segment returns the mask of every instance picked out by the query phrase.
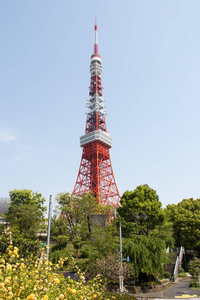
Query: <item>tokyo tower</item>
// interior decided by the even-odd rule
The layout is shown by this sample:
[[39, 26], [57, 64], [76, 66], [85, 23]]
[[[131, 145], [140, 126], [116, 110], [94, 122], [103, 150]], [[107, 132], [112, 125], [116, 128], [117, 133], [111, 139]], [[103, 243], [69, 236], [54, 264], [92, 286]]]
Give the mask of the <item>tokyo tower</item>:
[[111, 204], [115, 207], [119, 206], [120, 197], [113, 172], [109, 150], [112, 146], [112, 138], [107, 132], [105, 115], [106, 113], [105, 101], [103, 97], [101, 78], [102, 68], [101, 61], [101, 57], [98, 53], [98, 37], [97, 24], [95, 19], [95, 27], [94, 25], [95, 36], [94, 53], [91, 57], [90, 71], [91, 75], [89, 90], [89, 98], [86, 106], [88, 109], [86, 120], [85, 134], [80, 137], [80, 145], [83, 149], [79, 170], [76, 182], [73, 190], [72, 195], [82, 195], [91, 191], [92, 191], [93, 195], [97, 200], [97, 202], [103, 205]]

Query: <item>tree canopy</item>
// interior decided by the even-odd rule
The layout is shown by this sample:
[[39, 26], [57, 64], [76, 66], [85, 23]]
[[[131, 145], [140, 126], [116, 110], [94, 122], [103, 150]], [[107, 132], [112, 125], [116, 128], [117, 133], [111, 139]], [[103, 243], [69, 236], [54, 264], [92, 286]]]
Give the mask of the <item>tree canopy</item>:
[[133, 267], [133, 273], [135, 278], [138, 278], [140, 273], [145, 273], [149, 274], [163, 272], [163, 263], [165, 263], [167, 259], [166, 252], [166, 247], [165, 243], [161, 239], [154, 237], [150, 237], [139, 235], [133, 240], [127, 239], [124, 246], [124, 254], [129, 257], [132, 263]]
[[[92, 215], [111, 215], [113, 207], [107, 206], [103, 206], [98, 203], [91, 193], [79, 196], [72, 196], [68, 193], [60, 193], [56, 198], [59, 205], [57, 215], [52, 216], [51, 239], [55, 244], [51, 247], [50, 258], [55, 264], [61, 258], [72, 255], [77, 259], [79, 267], [86, 272], [87, 276], [95, 276], [100, 270], [102, 274], [112, 273], [112, 269], [115, 265], [115, 275], [117, 276], [119, 267], [117, 259], [119, 248], [119, 236], [116, 225], [117, 220], [110, 218], [107, 226], [93, 225]], [[155, 191], [145, 184], [137, 187], [134, 191], [124, 193], [121, 200], [121, 205], [118, 209], [121, 219], [123, 227], [122, 231], [123, 235], [123, 251], [124, 257], [130, 256], [130, 262], [127, 266], [134, 269], [132, 273], [136, 280], [141, 272], [153, 273], [160, 271], [165, 260], [165, 244], [154, 232], [157, 225], [161, 226], [164, 216], [159, 199]], [[44, 203], [45, 200], [40, 193], [34, 193], [29, 190], [14, 190], [10, 192], [11, 202], [7, 216], [13, 232], [20, 233], [22, 237], [30, 238], [35, 237], [44, 219], [43, 214], [45, 210]], [[127, 240], [125, 236], [126, 232], [130, 234]], [[112, 263], [106, 257], [113, 258]], [[96, 267], [101, 264], [101, 269]]]
[[200, 199], [195, 200], [192, 198], [188, 198], [190, 199], [185, 199], [176, 205], [175, 204], [169, 205], [166, 208], [173, 227], [173, 235], [175, 239], [176, 246], [180, 247], [181, 246], [185, 247], [185, 249], [191, 250], [191, 249], [200, 251]]
[[133, 191], [127, 191], [123, 194], [120, 202], [121, 206], [117, 210], [121, 217], [122, 221], [123, 231], [129, 233], [140, 234], [148, 236], [153, 229], [158, 225], [162, 224], [164, 219], [164, 215], [161, 207], [162, 205], [155, 191], [147, 185], [140, 185]]
[[20, 190], [16, 189], [10, 192], [10, 196], [11, 202], [8, 209], [8, 213], [6, 214], [6, 218], [10, 224], [14, 234], [15, 233], [19, 233], [24, 236], [32, 238], [36, 236], [36, 234], [40, 228], [42, 223], [44, 222], [44, 212], [46, 211], [46, 207], [44, 205], [45, 200], [40, 193], [34, 192], [30, 190], [24, 189]]
[[14, 189], [12, 192], [11, 190], [9, 194], [11, 201], [11, 203], [9, 207], [9, 211], [13, 210], [12, 209], [12, 207], [22, 205], [31, 205], [34, 207], [36, 207], [43, 212], [46, 211], [46, 207], [44, 206], [45, 200], [45, 198], [43, 198], [41, 193], [35, 192], [31, 191], [33, 190], [25, 189]]
[[88, 238], [90, 233], [89, 230], [89, 216], [92, 214], [110, 214], [111, 206], [104, 206], [98, 203], [91, 193], [83, 195], [77, 196], [73, 196], [71, 197], [69, 193], [60, 193], [56, 198], [59, 205], [59, 210], [60, 218], [58, 218], [63, 220], [62, 221], [54, 218], [54, 227], [52, 227], [52, 234], [58, 235], [58, 228], [53, 228], [58, 226], [60, 231], [60, 235], [67, 234], [72, 241], [75, 236], [79, 236], [84, 240]]

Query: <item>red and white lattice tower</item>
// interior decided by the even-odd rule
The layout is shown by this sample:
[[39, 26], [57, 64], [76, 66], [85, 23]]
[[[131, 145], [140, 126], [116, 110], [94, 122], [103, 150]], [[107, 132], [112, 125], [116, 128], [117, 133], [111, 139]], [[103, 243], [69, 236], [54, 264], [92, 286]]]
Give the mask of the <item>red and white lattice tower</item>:
[[81, 161], [77, 179], [73, 190], [72, 195], [82, 195], [91, 191], [98, 202], [104, 205], [110, 204], [114, 206], [119, 206], [120, 196], [115, 180], [112, 167], [109, 150], [112, 145], [112, 139], [108, 133], [106, 127], [106, 121], [105, 117], [106, 113], [102, 90], [101, 76], [102, 70], [101, 61], [101, 57], [98, 53], [98, 38], [97, 25], [95, 21], [95, 36], [94, 53], [91, 57], [90, 71], [91, 75], [91, 80], [89, 90], [89, 98], [87, 101], [87, 107], [88, 109], [86, 121], [85, 134], [80, 137], [80, 145], [83, 149]]

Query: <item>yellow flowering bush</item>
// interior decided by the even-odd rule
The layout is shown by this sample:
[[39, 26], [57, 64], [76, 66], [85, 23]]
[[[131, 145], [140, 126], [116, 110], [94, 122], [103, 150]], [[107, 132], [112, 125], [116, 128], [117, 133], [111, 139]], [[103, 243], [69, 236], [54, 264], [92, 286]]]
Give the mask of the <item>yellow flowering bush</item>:
[[18, 248], [10, 244], [6, 252], [0, 256], [0, 300], [8, 299], [25, 300], [23, 299], [36, 300], [36, 299], [43, 300], [56, 300], [65, 299], [70, 300], [81, 299], [85, 300], [96, 299], [102, 299], [103, 291], [103, 286], [98, 275], [93, 281], [86, 281], [84, 275], [77, 269], [78, 282], [69, 278], [65, 278], [59, 269], [63, 266], [64, 259], [61, 259], [57, 265], [53, 266], [47, 259], [43, 250], [41, 250], [39, 257], [34, 259], [31, 257], [27, 259], [20, 258], [18, 252]]

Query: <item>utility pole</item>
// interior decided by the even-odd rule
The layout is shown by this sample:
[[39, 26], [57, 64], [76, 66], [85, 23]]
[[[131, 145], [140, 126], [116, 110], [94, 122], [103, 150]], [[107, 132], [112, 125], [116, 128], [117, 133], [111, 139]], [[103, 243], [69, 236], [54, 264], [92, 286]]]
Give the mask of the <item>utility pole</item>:
[[120, 253], [119, 257], [120, 265], [119, 282], [119, 290], [121, 296], [123, 293], [123, 265], [122, 248], [122, 236], [121, 221], [120, 217], [118, 213], [118, 211], [117, 213], [115, 208], [114, 211], [114, 215], [116, 219], [116, 215], [118, 216], [119, 224], [119, 235], [120, 249]]
[[48, 219], [48, 223], [47, 238], [47, 250], [46, 252], [47, 256], [48, 261], [49, 259], [49, 254], [50, 238], [50, 233], [51, 221], [51, 217], [52, 201], [52, 195], [50, 195], [49, 200], [49, 204]]
[[123, 264], [122, 249], [122, 236], [121, 221], [119, 214], [118, 213], [119, 225], [119, 232], [120, 248], [120, 267], [119, 282], [119, 286], [120, 296], [123, 292], [123, 266], [122, 262]]

